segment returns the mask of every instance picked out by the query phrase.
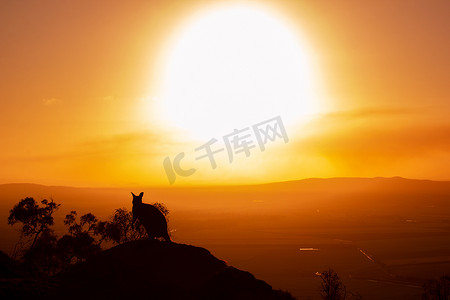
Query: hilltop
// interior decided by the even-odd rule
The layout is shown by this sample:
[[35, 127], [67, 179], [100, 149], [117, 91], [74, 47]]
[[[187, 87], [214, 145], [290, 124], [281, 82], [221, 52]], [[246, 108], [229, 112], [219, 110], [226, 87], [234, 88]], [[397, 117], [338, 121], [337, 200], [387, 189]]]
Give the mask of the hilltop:
[[139, 299], [143, 298], [150, 299], [260, 299], [294, 299], [289, 293], [273, 289], [270, 285], [263, 281], [255, 278], [251, 273], [239, 270], [216, 258], [206, 249], [189, 245], [163, 242], [148, 239], [123, 244], [104, 251], [82, 263], [76, 265], [67, 271], [45, 281], [39, 281], [27, 279], [10, 279], [1, 281], [0, 290], [1, 299], [16, 299], [29, 297], [47, 299]]

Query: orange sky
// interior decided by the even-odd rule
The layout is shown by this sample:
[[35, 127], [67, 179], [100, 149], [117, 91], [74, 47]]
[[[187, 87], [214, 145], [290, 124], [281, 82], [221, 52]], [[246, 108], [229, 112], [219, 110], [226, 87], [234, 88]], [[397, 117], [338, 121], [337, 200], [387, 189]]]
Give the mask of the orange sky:
[[[185, 141], [147, 113], [153, 106], [158, 75], [156, 69], [165, 41], [195, 9], [208, 5], [210, 1], [91, 1], [1, 1], [0, 6], [0, 102], [0, 183], [29, 182], [53, 185], [94, 186], [169, 185], [161, 162], [164, 158], [200, 146], [199, 142]], [[316, 177], [357, 176], [398, 176], [450, 181], [447, 171], [450, 167], [450, 119], [449, 59], [450, 47], [450, 1], [324, 1], [264, 1], [266, 6], [271, 7], [302, 32], [314, 53], [318, 66], [327, 107], [309, 123], [287, 133], [292, 137], [287, 144], [280, 143], [264, 152], [238, 159], [232, 164], [221, 163], [215, 171], [200, 164], [195, 175], [177, 180], [177, 184], [217, 183], [253, 183]], [[237, 0], [226, 3], [243, 3]]]

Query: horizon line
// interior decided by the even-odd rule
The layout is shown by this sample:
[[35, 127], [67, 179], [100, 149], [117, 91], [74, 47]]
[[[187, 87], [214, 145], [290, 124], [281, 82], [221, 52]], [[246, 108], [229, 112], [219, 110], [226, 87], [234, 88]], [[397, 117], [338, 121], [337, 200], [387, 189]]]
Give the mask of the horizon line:
[[62, 188], [91, 189], [133, 189], [142, 188], [146, 189], [153, 188], [169, 188], [173, 189], [182, 188], [212, 188], [235, 187], [239, 187], [262, 186], [276, 184], [282, 184], [298, 182], [310, 180], [325, 180], [348, 179], [360, 179], [364, 180], [371, 179], [397, 179], [413, 181], [443, 182], [450, 182], [450, 180], [435, 180], [431, 179], [409, 178], [398, 176], [387, 177], [383, 176], [367, 177], [347, 177], [311, 177], [299, 179], [289, 180], [275, 181], [271, 182], [248, 184], [216, 184], [218, 183], [210, 184], [191, 184], [193, 185], [180, 184], [175, 186], [167, 185], [153, 185], [143, 186], [139, 185], [119, 186], [82, 186], [60, 185], [50, 185], [37, 183], [27, 182], [18, 182], [0, 183], [0, 186], [11, 185], [31, 185], [47, 187]]

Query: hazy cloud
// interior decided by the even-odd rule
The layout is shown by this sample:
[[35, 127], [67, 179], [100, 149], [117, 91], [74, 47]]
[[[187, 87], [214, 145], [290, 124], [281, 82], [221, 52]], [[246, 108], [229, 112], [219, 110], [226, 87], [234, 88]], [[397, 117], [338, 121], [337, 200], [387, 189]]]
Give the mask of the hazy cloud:
[[109, 95], [99, 98], [104, 101], [112, 101], [116, 99], [116, 96], [112, 95]]
[[338, 111], [334, 112], [324, 115], [325, 118], [334, 118], [339, 119], [344, 118], [348, 119], [367, 118], [371, 118], [400, 115], [424, 113], [424, 108], [399, 107], [395, 108], [385, 107], [366, 107], [362, 108], [349, 110]]
[[62, 102], [62, 100], [57, 98], [47, 98], [42, 100], [43, 105], [48, 106], [56, 104]]

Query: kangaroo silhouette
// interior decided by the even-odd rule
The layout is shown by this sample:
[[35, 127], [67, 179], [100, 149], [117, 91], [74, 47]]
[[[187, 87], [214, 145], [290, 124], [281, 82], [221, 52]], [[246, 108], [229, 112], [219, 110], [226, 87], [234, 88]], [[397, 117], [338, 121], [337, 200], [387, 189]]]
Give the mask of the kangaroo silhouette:
[[132, 212], [133, 216], [132, 225], [133, 227], [137, 219], [139, 220], [146, 230], [149, 238], [161, 237], [170, 242], [171, 241], [168, 232], [167, 227], [167, 223], [166, 219], [164, 215], [159, 209], [152, 205], [148, 204], [142, 202], [143, 192], [142, 192], [137, 196], [133, 194], [135, 193], [131, 193], [133, 197], [133, 202]]

